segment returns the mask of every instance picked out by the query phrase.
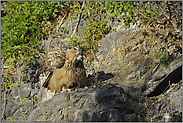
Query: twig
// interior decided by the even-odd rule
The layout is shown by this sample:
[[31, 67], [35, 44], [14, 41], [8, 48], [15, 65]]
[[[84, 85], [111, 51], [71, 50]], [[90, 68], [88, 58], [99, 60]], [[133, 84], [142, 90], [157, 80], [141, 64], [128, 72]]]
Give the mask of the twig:
[[168, 87], [170, 87], [171, 83], [170, 85], [170, 80], [168, 86], [166, 87], [162, 93], [162, 94], [166, 92], [168, 90], [165, 90], [169, 88]]
[[58, 32], [59, 28], [60, 26], [61, 28], [61, 24], [62, 25], [65, 18], [66, 18], [67, 14], [66, 13], [62, 19], [59, 19], [59, 24], [57, 24], [57, 26], [53, 29], [53, 33], [54, 31]]
[[160, 64], [159, 62], [152, 71], [152, 74], [157, 70]]
[[63, 22], [63, 21], [65, 18], [67, 14], [65, 14], [63, 18], [61, 20], [59, 24], [59, 26], [58, 24], [56, 28], [58, 32], [59, 28], [59, 27], [61, 27], [61, 25]]
[[148, 53], [148, 51], [146, 47], [146, 41], [147, 43], [146, 39], [143, 44], [143, 47], [146, 53]]
[[[18, 91], [19, 91], [20, 103], [22, 103], [22, 96], [21, 96], [20, 83], [21, 83], [21, 76], [20, 75], [18, 75]], [[18, 69], [18, 68], [17, 68]], [[18, 70], [17, 71], [18, 71]], [[22, 105], [21, 106], [22, 106]]]
[[170, 5], [167, 5], [169, 10], [169, 14], [170, 12], [169, 16], [166, 14], [161, 5], [157, 2], [156, 3], [160, 9], [161, 11], [164, 15], [171, 23], [174, 28], [179, 34], [180, 38], [182, 35], [182, 31], [178, 29], [176, 25], [171, 19], [171, 12], [169, 6]]
[[74, 30], [71, 36], [72, 38], [73, 36], [76, 32], [78, 28], [78, 26], [80, 22], [82, 14], [81, 10], [82, 11], [84, 9], [85, 5], [85, 1], [83, 1], [82, 8], [81, 6], [80, 12], [81, 12], [78, 17], [77, 16], [77, 20], [78, 20]]

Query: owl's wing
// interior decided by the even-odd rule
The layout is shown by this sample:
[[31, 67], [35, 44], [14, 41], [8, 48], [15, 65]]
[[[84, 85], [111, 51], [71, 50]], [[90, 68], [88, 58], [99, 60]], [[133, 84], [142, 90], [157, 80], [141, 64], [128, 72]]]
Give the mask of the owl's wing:
[[51, 72], [43, 84], [43, 87], [47, 88], [49, 84], [49, 81], [51, 77], [53, 74], [53, 72]]
[[40, 66], [40, 68], [37, 73], [37, 77], [41, 76], [39, 75], [48, 71], [48, 68], [49, 64], [47, 58], [46, 58], [42, 60], [39, 66]]
[[59, 67], [59, 69], [63, 67], [65, 63], [66, 54], [65, 51], [66, 51], [66, 47], [61, 43], [56, 43], [58, 44], [55, 44], [50, 47], [51, 48], [50, 52], [49, 50], [47, 56], [40, 64], [40, 68], [37, 73], [37, 77], [39, 77], [40, 74], [44, 73], [49, 71], [51, 73], [56, 69], [58, 69]]
[[65, 63], [65, 59], [63, 58], [56, 58], [55, 61], [52, 60], [53, 58], [51, 60], [47, 58], [45, 58], [40, 64], [40, 68], [37, 73], [37, 77], [41, 76], [39, 75], [46, 72], [52, 72], [56, 69], [58, 68], [62, 68], [63, 67]]
[[52, 42], [48, 51], [47, 56], [40, 64], [40, 69], [37, 73], [38, 78], [41, 73], [49, 72], [49, 74], [44, 83], [43, 82], [43, 87], [48, 88], [50, 78], [52, 77], [53, 73], [56, 69], [59, 69], [63, 67], [65, 63], [66, 59], [66, 52], [68, 47], [66, 47], [63, 43], [56, 40]]

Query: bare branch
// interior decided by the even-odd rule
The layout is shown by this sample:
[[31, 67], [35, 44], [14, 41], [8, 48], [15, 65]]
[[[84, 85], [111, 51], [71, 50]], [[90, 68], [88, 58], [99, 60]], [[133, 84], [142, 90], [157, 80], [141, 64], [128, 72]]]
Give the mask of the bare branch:
[[81, 10], [82, 11], [84, 9], [85, 5], [85, 1], [84, 0], [81, 8], [80, 11], [81, 12], [78, 17], [77, 20], [78, 20], [74, 30], [71, 36], [72, 38], [73, 36], [76, 32], [77, 32], [79, 23], [80, 23], [81, 18], [82, 14]]
[[182, 31], [178, 29], [176, 25], [171, 19], [171, 13], [170, 8], [168, 8], [169, 10], [169, 14], [170, 12], [169, 16], [166, 14], [161, 5], [157, 2], [156, 3], [160, 9], [161, 11], [164, 15], [171, 23], [173, 27], [176, 31], [177, 33], [178, 31], [179, 35], [177, 35], [181, 37], [182, 35]]

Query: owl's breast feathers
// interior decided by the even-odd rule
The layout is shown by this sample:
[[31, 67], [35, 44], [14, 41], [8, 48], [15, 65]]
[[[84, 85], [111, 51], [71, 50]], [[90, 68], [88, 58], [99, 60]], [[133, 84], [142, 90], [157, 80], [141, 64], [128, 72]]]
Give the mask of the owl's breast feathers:
[[86, 80], [86, 74], [84, 66], [74, 66], [76, 65], [73, 60], [73, 62], [68, 61], [68, 62], [66, 61], [63, 67], [59, 69], [59, 68], [50, 73], [48, 77], [45, 81], [43, 85], [43, 87], [47, 88], [52, 91], [51, 92], [55, 91], [55, 93], [57, 93], [61, 91], [62, 91], [62, 86], [65, 86], [67, 88], [75, 86], [79, 86], [79, 87], [84, 85], [84, 83]]

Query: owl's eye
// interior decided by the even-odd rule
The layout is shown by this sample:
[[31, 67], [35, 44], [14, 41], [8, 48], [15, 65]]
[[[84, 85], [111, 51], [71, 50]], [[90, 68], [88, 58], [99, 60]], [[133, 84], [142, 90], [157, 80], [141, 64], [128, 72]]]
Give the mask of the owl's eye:
[[76, 51], [78, 50], [74, 48], [74, 51]]

